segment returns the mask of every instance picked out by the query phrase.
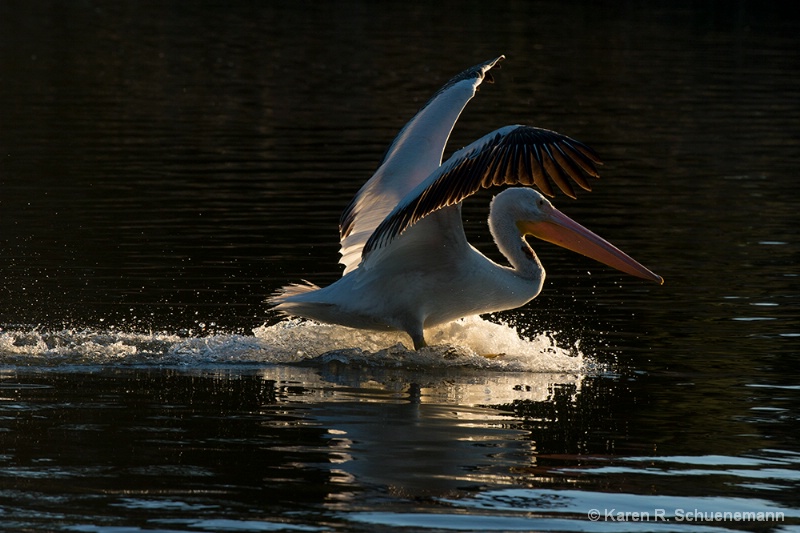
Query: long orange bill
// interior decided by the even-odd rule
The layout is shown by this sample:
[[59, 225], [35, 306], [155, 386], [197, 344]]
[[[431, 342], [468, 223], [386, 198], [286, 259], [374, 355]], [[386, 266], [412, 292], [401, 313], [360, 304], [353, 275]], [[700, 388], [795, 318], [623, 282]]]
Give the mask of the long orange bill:
[[628, 274], [663, 284], [663, 278], [648, 269], [607, 241], [571, 219], [553, 207], [548, 214], [548, 219], [544, 221], [532, 222], [520, 222], [518, 225], [523, 232], [591, 258]]

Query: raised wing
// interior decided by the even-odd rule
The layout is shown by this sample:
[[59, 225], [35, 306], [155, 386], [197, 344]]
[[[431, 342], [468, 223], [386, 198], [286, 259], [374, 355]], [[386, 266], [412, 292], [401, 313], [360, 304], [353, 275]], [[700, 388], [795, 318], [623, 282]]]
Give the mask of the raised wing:
[[410, 192], [375, 229], [363, 249], [364, 255], [386, 245], [419, 220], [442, 208], [457, 204], [480, 189], [500, 185], [536, 185], [545, 195], [554, 196], [551, 180], [567, 195], [574, 198], [575, 193], [569, 179], [585, 190], [591, 190], [586, 177], [599, 177], [596, 167], [601, 162], [595, 152], [583, 143], [546, 129], [518, 125], [501, 128], [483, 137], [455, 153], [448, 161]]
[[364, 246], [377, 227], [398, 204], [404, 198], [439, 167], [447, 140], [461, 112], [483, 81], [494, 82], [490, 72], [505, 56], [501, 56], [465, 70], [447, 82], [418, 112], [403, 128], [388, 149], [374, 175], [359, 191], [342, 214], [340, 221], [340, 263], [345, 266], [344, 275], [357, 268], [360, 263]]

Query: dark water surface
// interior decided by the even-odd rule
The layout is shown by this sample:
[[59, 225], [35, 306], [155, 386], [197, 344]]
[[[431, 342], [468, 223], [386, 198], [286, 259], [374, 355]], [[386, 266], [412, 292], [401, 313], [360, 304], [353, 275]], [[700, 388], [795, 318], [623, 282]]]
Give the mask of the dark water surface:
[[[543, 3], [325, 3], [25, 2], [0, 2], [0, 529], [85, 531], [530, 531], [797, 531], [800, 527], [800, 244], [796, 235], [800, 144], [800, 22], [790, 4], [759, 2]], [[263, 299], [284, 283], [305, 279], [324, 285], [339, 277], [337, 223], [343, 207], [372, 172], [398, 129], [453, 73], [502, 53], [507, 57], [494, 85], [484, 85], [454, 130], [448, 153], [502, 125], [524, 123], [554, 129], [592, 145], [606, 162], [593, 192], [554, 200], [558, 207], [665, 277], [665, 286], [647, 284], [546, 244], [534, 244], [549, 274], [542, 296], [521, 310], [457, 324], [436, 334], [439, 346], [416, 354], [403, 348], [403, 336], [375, 335], [281, 319], [268, 311]], [[467, 229], [475, 246], [500, 261], [484, 223], [491, 192], [478, 194], [463, 206]]]

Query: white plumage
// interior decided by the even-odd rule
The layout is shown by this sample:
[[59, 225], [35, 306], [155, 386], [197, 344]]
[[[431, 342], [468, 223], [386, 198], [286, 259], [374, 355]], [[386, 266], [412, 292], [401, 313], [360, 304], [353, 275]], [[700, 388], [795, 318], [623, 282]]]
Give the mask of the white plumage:
[[551, 179], [565, 194], [575, 197], [569, 179], [588, 191], [587, 177], [596, 177], [597, 156], [586, 145], [552, 131], [525, 126], [507, 126], [494, 131], [453, 154], [443, 165], [441, 161], [447, 140], [460, 113], [484, 80], [492, 82], [491, 69], [497, 68], [502, 56], [463, 71], [444, 85], [399, 132], [372, 178], [362, 187], [344, 211], [340, 223], [342, 278], [324, 289], [311, 284], [286, 286], [268, 299], [275, 309], [283, 313], [363, 329], [393, 329], [408, 332], [416, 349], [425, 346], [424, 329], [463, 317], [520, 307], [538, 295], [546, 273], [523, 236], [530, 234], [580, 253], [636, 276], [662, 283], [662, 279], [600, 237], [561, 214], [542, 194], [530, 188], [511, 188], [500, 193], [492, 201], [489, 218], [490, 232], [511, 266], [501, 266], [484, 256], [467, 242], [461, 220], [461, 201], [480, 189], [498, 185], [534, 185], [552, 197]]

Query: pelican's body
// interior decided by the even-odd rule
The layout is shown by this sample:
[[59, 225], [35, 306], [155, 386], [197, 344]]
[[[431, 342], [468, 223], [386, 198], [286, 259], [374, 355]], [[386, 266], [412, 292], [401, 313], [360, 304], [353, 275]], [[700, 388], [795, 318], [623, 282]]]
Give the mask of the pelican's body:
[[[451, 208], [438, 216], [441, 231], [431, 231], [430, 224], [418, 224], [402, 235], [414, 245], [410, 247], [397, 246], [386, 252], [378, 267], [355, 269], [331, 285], [320, 289], [307, 286], [288, 287], [287, 291], [297, 293], [284, 299], [279, 308], [292, 314], [362, 329], [394, 329], [408, 332], [417, 347], [424, 345], [423, 329], [467, 316], [515, 308], [523, 305], [540, 294], [545, 272], [534, 255], [524, 256], [521, 247], [527, 245], [519, 238], [520, 247], [512, 260], [513, 268], [498, 265], [479, 252], [467, 242], [463, 231], [447, 231], [454, 226], [447, 223], [447, 217], [461, 217], [459, 208]], [[508, 193], [515, 192], [537, 193], [529, 189], [509, 189]]]
[[582, 253], [633, 275], [657, 281], [661, 278], [555, 209], [542, 195], [530, 188], [510, 188], [498, 194], [492, 202], [488, 221], [493, 238], [511, 266], [500, 266], [468, 244], [461, 220], [461, 201], [483, 187], [505, 184], [535, 185], [552, 196], [551, 179], [569, 196], [575, 196], [566, 175], [588, 190], [584, 175], [596, 176], [594, 153], [582, 143], [551, 131], [523, 126], [508, 126], [491, 133], [455, 153], [443, 166], [440, 161], [449, 135], [461, 111], [484, 79], [492, 81], [490, 71], [503, 56], [467, 70], [448, 81], [399, 133], [373, 177], [360, 190], [341, 217], [341, 253], [345, 271], [342, 278], [323, 289], [310, 284], [286, 286], [269, 299], [276, 309], [287, 314], [363, 329], [390, 329], [408, 332], [416, 349], [425, 346], [424, 329], [466, 316], [516, 308], [535, 298], [542, 289], [545, 273], [537, 257], [524, 238], [527, 233]]

